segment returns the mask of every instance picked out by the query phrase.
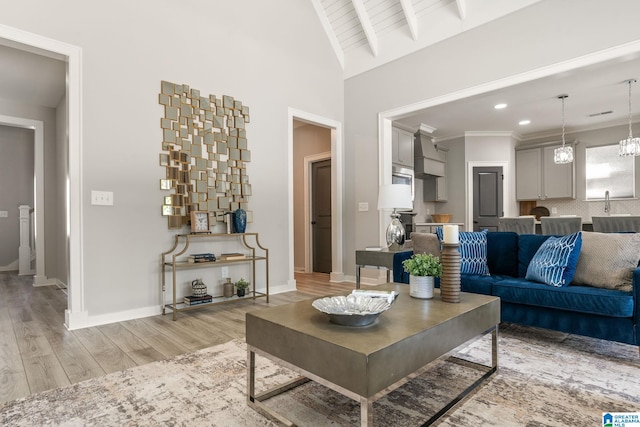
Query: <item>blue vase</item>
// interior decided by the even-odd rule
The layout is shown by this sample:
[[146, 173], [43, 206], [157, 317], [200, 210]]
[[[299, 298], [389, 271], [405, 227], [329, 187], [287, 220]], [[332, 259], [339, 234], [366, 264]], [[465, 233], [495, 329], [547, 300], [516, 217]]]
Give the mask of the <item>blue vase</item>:
[[236, 233], [244, 233], [246, 229], [246, 222], [247, 218], [246, 211], [240, 208], [235, 211], [233, 217], [233, 222], [234, 228]]

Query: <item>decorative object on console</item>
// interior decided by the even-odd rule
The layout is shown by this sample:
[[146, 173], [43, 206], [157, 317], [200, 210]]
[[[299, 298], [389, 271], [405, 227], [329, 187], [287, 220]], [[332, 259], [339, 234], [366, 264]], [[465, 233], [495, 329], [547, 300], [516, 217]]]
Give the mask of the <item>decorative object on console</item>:
[[[163, 134], [162, 151], [159, 164], [166, 169], [166, 177], [160, 180], [161, 189], [174, 193], [164, 197], [162, 215], [167, 216], [169, 229], [180, 228], [190, 220], [192, 211], [203, 211], [212, 215], [212, 222], [224, 222], [224, 212], [248, 208], [248, 196], [252, 193], [245, 165], [252, 159], [248, 146], [245, 124], [250, 122], [249, 107], [230, 96], [217, 97], [213, 95], [201, 96], [199, 90], [162, 80], [158, 103], [164, 106], [164, 116], [160, 121]], [[249, 210], [246, 217], [250, 223], [252, 216]]]
[[202, 279], [197, 279], [192, 281], [191, 285], [192, 289], [192, 296], [195, 297], [202, 297], [206, 295], [207, 293], [207, 286], [203, 283]]
[[632, 134], [632, 120], [631, 97], [631, 88], [632, 84], [636, 82], [636, 79], [630, 79], [625, 81], [629, 86], [628, 99], [629, 121], [629, 133], [628, 138], [619, 141], [619, 156], [636, 156], [640, 155], [640, 138], [634, 138]]
[[380, 186], [378, 197], [378, 210], [390, 209], [394, 210], [390, 216], [392, 219], [386, 231], [386, 242], [390, 250], [397, 251], [403, 248], [406, 237], [405, 228], [399, 220], [400, 215], [397, 212], [398, 209], [403, 210], [411, 210], [413, 207], [411, 196], [411, 186], [402, 184], [389, 184]]
[[238, 208], [233, 214], [233, 223], [234, 229], [236, 233], [244, 233], [246, 229], [247, 215], [244, 209]]
[[574, 158], [573, 150], [573, 146], [565, 146], [565, 120], [564, 103], [568, 95], [564, 94], [557, 97], [562, 100], [562, 146], [555, 149], [554, 152], [554, 163], [561, 164], [572, 163]]
[[231, 278], [228, 277], [223, 285], [223, 295], [225, 298], [232, 297], [233, 295], [233, 282], [232, 284]]
[[209, 221], [209, 213], [206, 211], [191, 211], [191, 231], [194, 233], [210, 232]]
[[249, 286], [249, 282], [245, 281], [242, 277], [240, 280], [235, 283], [236, 290], [238, 298], [239, 297], [244, 297], [246, 292], [246, 290]]
[[[456, 303], [460, 303], [461, 277], [461, 256], [458, 249], [460, 245], [460, 236], [457, 225], [445, 225], [443, 228], [443, 240], [441, 256], [442, 268], [442, 275], [440, 283], [441, 297], [444, 302]], [[486, 253], [486, 232], [485, 235], [485, 255]]]
[[409, 273], [410, 295], [412, 297], [424, 299], [429, 299], [433, 297], [433, 293], [435, 277], [440, 277], [442, 273], [442, 266], [438, 257], [432, 254], [419, 253], [415, 253], [410, 258], [402, 262], [404, 270]]

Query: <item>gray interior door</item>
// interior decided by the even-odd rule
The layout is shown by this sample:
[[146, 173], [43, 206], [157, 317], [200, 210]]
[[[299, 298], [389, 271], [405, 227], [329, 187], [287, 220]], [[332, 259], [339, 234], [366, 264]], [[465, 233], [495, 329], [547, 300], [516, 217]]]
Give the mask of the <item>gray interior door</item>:
[[489, 231], [497, 231], [499, 217], [503, 216], [503, 178], [502, 167], [473, 167], [473, 231], [479, 231], [485, 229]]
[[331, 159], [312, 163], [312, 182], [311, 187], [312, 212], [311, 216], [312, 220], [312, 233], [313, 271], [317, 272], [330, 273], [332, 268], [331, 261], [332, 260], [331, 247]]

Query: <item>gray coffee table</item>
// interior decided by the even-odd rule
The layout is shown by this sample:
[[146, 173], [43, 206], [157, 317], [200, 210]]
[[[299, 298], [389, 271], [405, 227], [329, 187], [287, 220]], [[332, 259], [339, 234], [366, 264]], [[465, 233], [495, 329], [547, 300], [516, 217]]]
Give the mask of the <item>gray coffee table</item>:
[[[427, 369], [429, 364], [462, 344], [488, 333], [492, 334], [491, 367], [461, 360], [464, 365], [480, 369], [485, 374], [425, 423], [430, 424], [443, 415], [474, 389], [496, 372], [498, 364], [498, 324], [500, 320], [500, 298], [476, 294], [462, 293], [460, 303], [446, 303], [440, 300], [439, 289], [432, 300], [411, 299], [408, 285], [389, 283], [375, 289], [397, 290], [400, 294], [392, 308], [381, 315], [374, 324], [366, 327], [346, 327], [330, 323], [327, 316], [313, 308], [310, 300], [266, 309], [246, 314], [246, 329], [248, 382], [247, 399], [249, 406], [288, 425], [295, 425], [264, 403], [268, 399], [310, 380], [317, 382], [359, 402], [361, 406], [361, 426], [373, 426], [373, 402]], [[264, 356], [287, 368], [304, 376], [257, 395], [255, 388], [255, 353]]]

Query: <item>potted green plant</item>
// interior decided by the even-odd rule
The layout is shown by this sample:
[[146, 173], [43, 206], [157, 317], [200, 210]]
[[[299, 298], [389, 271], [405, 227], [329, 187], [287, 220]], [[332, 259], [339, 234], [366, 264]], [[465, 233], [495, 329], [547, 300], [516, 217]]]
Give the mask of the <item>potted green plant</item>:
[[236, 282], [235, 281], [236, 292], [238, 297], [244, 297], [245, 295], [246, 290], [249, 286], [249, 282], [245, 281], [242, 277], [241, 279]]
[[434, 277], [440, 277], [442, 273], [442, 266], [438, 257], [432, 254], [417, 253], [413, 255], [402, 263], [404, 269], [410, 276], [409, 285], [410, 283], [410, 296], [423, 299], [429, 299], [433, 297]]

